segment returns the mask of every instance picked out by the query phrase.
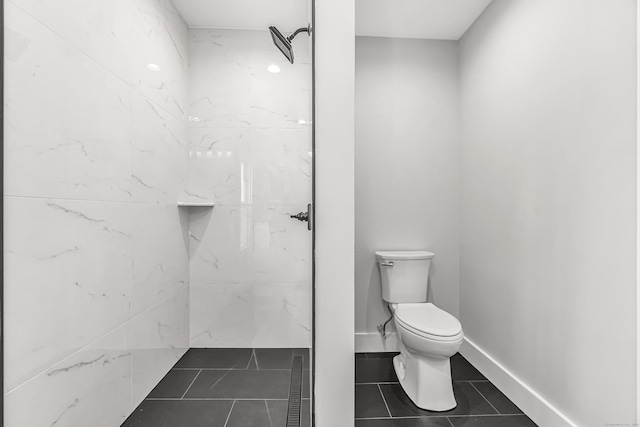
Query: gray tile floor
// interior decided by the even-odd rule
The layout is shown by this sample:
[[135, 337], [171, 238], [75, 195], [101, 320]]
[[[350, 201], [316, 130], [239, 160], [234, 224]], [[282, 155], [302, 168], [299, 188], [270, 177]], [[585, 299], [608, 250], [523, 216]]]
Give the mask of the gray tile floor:
[[392, 357], [398, 353], [358, 353], [356, 357], [356, 427], [525, 427], [533, 427], [537, 426], [526, 415], [465, 359], [457, 353], [451, 360], [453, 386], [458, 406], [452, 410], [444, 412], [435, 412], [423, 410], [415, 406], [402, 389], [395, 374], [392, 364]]
[[310, 427], [309, 353], [308, 349], [190, 349], [152, 391], [121, 427], [285, 427], [286, 421], [292, 361], [295, 355], [303, 355], [302, 427]]

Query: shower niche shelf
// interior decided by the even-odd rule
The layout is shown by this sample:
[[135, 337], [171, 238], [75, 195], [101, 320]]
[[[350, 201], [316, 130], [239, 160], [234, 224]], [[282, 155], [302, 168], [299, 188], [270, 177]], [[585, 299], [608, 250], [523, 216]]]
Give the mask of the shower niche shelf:
[[188, 207], [208, 208], [213, 208], [216, 204], [212, 201], [200, 201], [196, 202], [188, 201], [178, 201], [177, 203], [178, 207], [185, 207], [190, 208]]

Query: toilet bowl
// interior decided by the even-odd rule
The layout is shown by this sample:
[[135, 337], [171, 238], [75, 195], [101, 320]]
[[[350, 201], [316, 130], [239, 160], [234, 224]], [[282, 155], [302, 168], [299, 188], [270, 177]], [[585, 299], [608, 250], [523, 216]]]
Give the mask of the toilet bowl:
[[425, 251], [378, 251], [376, 254], [380, 268], [383, 299], [389, 303], [393, 312], [394, 323], [400, 337], [400, 354], [393, 359], [394, 368], [403, 389], [410, 399], [420, 408], [432, 411], [448, 411], [457, 406], [453, 390], [451, 376], [450, 359], [459, 349], [464, 336], [460, 322], [452, 315], [430, 303], [426, 303], [430, 264], [435, 254]]
[[394, 308], [394, 322], [400, 338], [401, 348], [401, 354], [393, 358], [393, 363], [396, 374], [405, 392], [418, 407], [433, 411], [447, 411], [457, 406], [453, 392], [451, 376], [450, 359], [459, 349], [463, 339], [463, 333], [459, 321], [453, 316], [430, 303], [397, 304]]

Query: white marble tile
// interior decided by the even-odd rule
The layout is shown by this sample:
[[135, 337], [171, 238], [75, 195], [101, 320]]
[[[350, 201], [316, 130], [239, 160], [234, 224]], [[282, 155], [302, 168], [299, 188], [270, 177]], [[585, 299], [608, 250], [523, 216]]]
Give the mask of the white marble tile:
[[188, 264], [188, 213], [173, 205], [133, 204], [128, 207], [133, 222], [132, 231], [132, 273], [133, 281], [131, 315], [134, 316], [158, 303], [188, 284], [189, 277]]
[[253, 272], [252, 279], [254, 283], [287, 282], [307, 282], [311, 276], [311, 232], [307, 228], [307, 223], [290, 218], [290, 216], [306, 209], [306, 205], [301, 206], [270, 206], [253, 208], [253, 226], [252, 237], [253, 259]]
[[192, 127], [249, 127], [249, 122], [251, 99], [251, 47], [255, 38], [255, 32], [249, 31], [204, 29], [192, 29], [190, 33], [189, 52], [189, 113]]
[[5, 427], [43, 426], [70, 427], [86, 426], [107, 427], [120, 426], [131, 410], [131, 348], [129, 336], [129, 324], [126, 323], [95, 342], [87, 346], [18, 387], [5, 394], [4, 407]]
[[252, 285], [242, 284], [229, 284], [207, 285], [191, 284], [191, 347], [251, 347], [255, 337], [255, 304]]
[[176, 118], [185, 119], [187, 114], [188, 68], [188, 27], [182, 20], [169, 0], [137, 0], [133, 3], [133, 32], [131, 43], [133, 54], [132, 64], [133, 68], [133, 85], [138, 91], [158, 104]]
[[190, 132], [189, 171], [189, 192], [204, 199], [214, 200], [217, 205], [248, 205], [300, 204], [305, 205], [311, 200], [311, 154], [310, 131], [306, 129], [251, 129], [229, 128], [191, 128]]
[[[191, 30], [189, 49], [190, 65], [189, 69], [190, 91], [189, 98], [191, 122], [192, 127], [243, 127], [294, 128], [305, 127], [310, 120], [311, 66], [302, 61], [291, 66], [272, 43], [268, 31], [204, 29]], [[270, 65], [277, 65], [281, 72], [273, 73], [267, 70]]]
[[255, 334], [252, 346], [257, 347], [286, 347], [302, 348], [311, 346], [311, 290], [310, 281], [296, 283], [271, 283], [254, 285]]
[[127, 201], [131, 193], [131, 88], [119, 79], [11, 3], [7, 3], [7, 13], [5, 78], [12, 83], [5, 87], [5, 170], [6, 177], [5, 195]]
[[251, 141], [252, 173], [252, 185], [253, 205], [299, 205], [304, 206], [311, 201], [311, 174], [312, 170], [311, 145], [311, 135], [309, 129], [251, 129], [250, 134]]
[[131, 187], [132, 199], [139, 202], [162, 203], [169, 203], [173, 204], [184, 196], [188, 177], [188, 161], [187, 156], [188, 140], [187, 127], [184, 121], [178, 120], [157, 105], [141, 95], [135, 93], [133, 97], [133, 127]]
[[190, 280], [192, 284], [205, 284], [285, 282], [301, 282], [309, 279], [311, 271], [311, 232], [307, 230], [307, 225], [289, 217], [299, 210], [306, 209], [306, 205], [285, 207], [234, 207], [218, 206], [197, 216], [192, 214], [190, 248]]
[[236, 128], [190, 128], [189, 133], [190, 137], [189, 160], [189, 180], [188, 193], [193, 197], [214, 201], [218, 205], [243, 205], [250, 204], [252, 200], [252, 164], [250, 134], [248, 129]]
[[309, 281], [300, 283], [191, 285], [191, 346], [196, 347], [308, 347], [311, 343], [311, 299]]
[[251, 207], [233, 207], [217, 206], [212, 209], [200, 209], [191, 212], [190, 231], [190, 284], [219, 283], [251, 283], [253, 279], [253, 211]]
[[128, 319], [131, 294], [131, 257], [132, 233], [129, 206], [121, 203], [70, 201], [5, 197], [5, 221], [12, 226], [5, 229], [5, 387], [12, 388], [86, 345]]
[[272, 61], [257, 55], [251, 65], [251, 113], [249, 117], [249, 121], [253, 127], [264, 128], [306, 128], [311, 120], [311, 111], [312, 67], [308, 64], [292, 64], [287, 63], [280, 66], [280, 73], [271, 73], [268, 69]]
[[133, 55], [131, 45], [133, 18], [132, 12], [134, 3], [129, 0], [111, 0], [107, 2], [100, 0], [58, 0], [54, 2], [47, 0], [11, 0], [15, 4], [73, 45], [98, 62], [129, 84], [133, 83], [131, 62]]
[[131, 322], [132, 332], [133, 357], [132, 364], [132, 401], [134, 407], [142, 401], [159, 381], [189, 348], [189, 311], [190, 307], [189, 294], [189, 287], [187, 286], [157, 305], [133, 318]]

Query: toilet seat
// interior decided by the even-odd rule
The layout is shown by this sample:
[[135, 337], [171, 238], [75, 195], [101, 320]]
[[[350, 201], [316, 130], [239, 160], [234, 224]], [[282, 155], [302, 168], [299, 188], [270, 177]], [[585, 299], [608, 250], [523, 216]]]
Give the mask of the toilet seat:
[[430, 303], [406, 303], [397, 305], [395, 312], [396, 322], [401, 326], [411, 332], [424, 338], [436, 341], [455, 341], [460, 339], [462, 335], [462, 328], [460, 322], [454, 316]]

